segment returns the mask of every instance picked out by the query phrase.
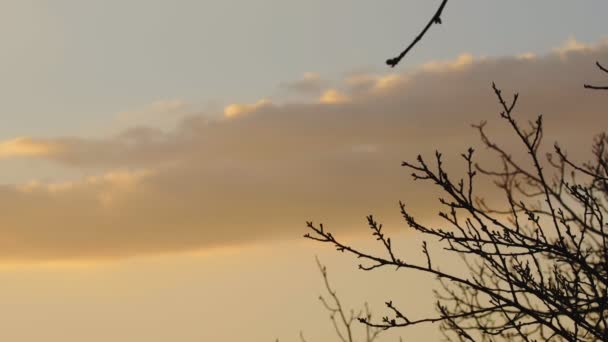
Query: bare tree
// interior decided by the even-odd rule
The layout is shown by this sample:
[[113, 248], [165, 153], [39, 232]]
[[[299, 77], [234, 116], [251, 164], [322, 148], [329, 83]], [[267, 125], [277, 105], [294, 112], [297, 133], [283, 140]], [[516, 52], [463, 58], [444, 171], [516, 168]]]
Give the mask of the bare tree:
[[[474, 149], [470, 148], [462, 157], [466, 163], [466, 178], [453, 183], [443, 166], [441, 153], [436, 152], [434, 169], [419, 155], [415, 163], [403, 162], [403, 166], [411, 170], [414, 180], [431, 181], [447, 196], [439, 200], [444, 209], [439, 215], [450, 225], [450, 229], [430, 227], [420, 223], [408, 211], [405, 204], [400, 202], [401, 213], [410, 228], [442, 243], [445, 250], [459, 255], [467, 266], [468, 276], [443, 271], [434, 264], [426, 242], [421, 247], [427, 261], [425, 265], [411, 263], [398, 258], [391, 242], [372, 215], [367, 217], [368, 225], [375, 239], [381, 242], [386, 252], [384, 256], [375, 255], [344, 244], [322, 226], [307, 222], [310, 233], [305, 234], [306, 238], [333, 245], [338, 251], [349, 253], [367, 262], [359, 264], [359, 268], [368, 271], [383, 267], [413, 270], [437, 276], [443, 290], [436, 292], [438, 317], [410, 319], [390, 301], [385, 304], [393, 315], [384, 317], [380, 322], [373, 322], [370, 315], [357, 319], [369, 328], [386, 329], [438, 322], [448, 340], [489, 341], [502, 340], [525, 341], [608, 341], [608, 240], [604, 216], [608, 213], [608, 135], [598, 135], [592, 149], [594, 160], [581, 164], [576, 163], [556, 144], [544, 163], [539, 152], [543, 135], [543, 123], [541, 115], [526, 130], [513, 116], [518, 94], [508, 104], [499, 88], [492, 86], [502, 110], [500, 117], [506, 121], [530, 158], [528, 164], [518, 163], [507, 150], [493, 141], [484, 130], [485, 122], [475, 126], [485, 146], [497, 154], [502, 163], [502, 169], [492, 171], [473, 162]], [[336, 295], [328, 283], [326, 269], [318, 263], [327, 289], [334, 302], [333, 306], [321, 297], [341, 341], [352, 341], [351, 329], [354, 315], [346, 316]], [[474, 179], [479, 174], [490, 177], [505, 196], [505, 208], [490, 208], [481, 197], [474, 196]], [[449, 0], [442, 0], [434, 14], [413, 41], [397, 56], [385, 62], [393, 68], [423, 39], [433, 25], [442, 23], [441, 17]], [[585, 85], [585, 89], [608, 90], [608, 86]], [[607, 69], [597, 61], [597, 68], [608, 74]], [[545, 165], [554, 170], [548, 174]], [[345, 333], [337, 326], [339, 321], [342, 325]]]
[[[516, 119], [514, 113], [518, 98], [517, 93], [509, 102], [497, 87], [492, 85], [501, 109], [500, 116], [508, 126], [528, 157], [527, 162], [521, 162], [504, 147], [496, 143], [486, 132], [484, 123], [475, 126], [483, 144], [501, 160], [499, 170], [489, 169], [474, 163], [474, 150], [470, 149], [463, 154], [466, 176], [460, 179], [450, 177], [444, 167], [441, 154], [437, 152], [432, 164], [420, 155], [414, 163], [403, 162], [403, 166], [411, 171], [414, 180], [428, 182], [442, 191], [440, 216], [445, 220], [446, 227], [430, 227], [418, 221], [408, 210], [406, 204], [400, 202], [400, 210], [408, 226], [443, 247], [447, 252], [460, 256], [469, 270], [463, 274], [439, 268], [441, 261], [433, 258], [426, 242], [421, 246], [426, 263], [417, 264], [402, 259], [378, 222], [370, 215], [367, 222], [373, 236], [382, 244], [385, 254], [377, 255], [345, 244], [321, 224], [307, 223], [309, 231], [306, 238], [333, 245], [338, 251], [350, 254], [362, 261], [358, 268], [368, 271], [388, 267], [425, 273], [438, 278], [441, 289], [437, 291], [437, 317], [412, 318], [390, 301], [386, 303], [391, 314], [378, 321], [363, 317], [359, 321], [371, 327], [385, 329], [437, 322], [448, 340], [471, 341], [608, 341], [608, 225], [606, 221], [608, 197], [608, 136], [604, 134], [597, 136], [592, 148], [593, 160], [581, 164], [571, 159], [558, 144], [544, 159], [540, 151], [543, 134], [543, 121], [541, 116], [524, 128]], [[503, 208], [488, 206], [475, 185], [479, 176], [490, 178], [503, 195]]]

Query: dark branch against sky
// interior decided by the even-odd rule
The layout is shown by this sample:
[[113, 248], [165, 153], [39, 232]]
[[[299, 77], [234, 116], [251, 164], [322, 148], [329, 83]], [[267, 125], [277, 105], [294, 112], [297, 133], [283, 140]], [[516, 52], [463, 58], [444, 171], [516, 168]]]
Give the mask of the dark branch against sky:
[[422, 39], [427, 33], [431, 27], [435, 24], [442, 24], [441, 16], [448, 1], [449, 0], [443, 0], [437, 9], [437, 10], [423, 29], [415, 38], [406, 49], [402, 51], [399, 55], [386, 61], [387, 65], [391, 67], [395, 67]]

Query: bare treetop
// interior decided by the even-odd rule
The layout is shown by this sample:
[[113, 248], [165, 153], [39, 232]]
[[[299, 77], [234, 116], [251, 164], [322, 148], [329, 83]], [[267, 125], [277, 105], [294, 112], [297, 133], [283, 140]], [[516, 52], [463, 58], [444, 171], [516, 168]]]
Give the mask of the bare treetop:
[[[388, 267], [431, 274], [438, 278], [442, 289], [436, 293], [438, 317], [412, 318], [390, 300], [385, 304], [391, 313], [378, 322], [363, 318], [361, 322], [372, 327], [386, 329], [438, 322], [449, 340], [468, 341], [608, 341], [608, 195], [608, 135], [602, 134], [597, 137], [592, 148], [594, 159], [581, 165], [574, 161], [556, 144], [553, 152], [543, 159], [539, 151], [543, 135], [543, 121], [541, 115], [526, 128], [520, 125], [514, 113], [518, 98], [516, 93], [509, 102], [497, 87], [492, 86], [501, 108], [500, 117], [507, 123], [528, 158], [528, 163], [518, 163], [510, 151], [496, 143], [486, 133], [484, 123], [475, 126], [485, 147], [498, 156], [501, 163], [499, 169], [488, 169], [478, 165], [473, 161], [474, 150], [470, 149], [463, 155], [466, 178], [456, 180], [445, 171], [441, 154], [437, 151], [434, 163], [429, 163], [420, 155], [414, 163], [404, 162], [403, 166], [412, 171], [413, 180], [430, 182], [442, 191], [440, 216], [445, 220], [446, 228], [430, 227], [420, 222], [400, 203], [401, 212], [408, 226], [441, 246], [447, 251], [463, 258], [469, 272], [464, 275], [440, 268], [441, 260], [434, 260], [426, 242], [421, 247], [427, 263], [417, 264], [401, 259], [379, 223], [371, 215], [366, 219], [373, 237], [382, 244], [386, 255], [376, 255], [345, 244], [320, 224], [307, 223], [310, 232], [304, 237], [334, 246], [338, 251], [350, 254], [361, 260], [360, 268], [367, 271]], [[483, 199], [483, 190], [475, 187], [475, 179], [480, 176], [489, 177], [504, 195], [504, 208], [490, 208]]]

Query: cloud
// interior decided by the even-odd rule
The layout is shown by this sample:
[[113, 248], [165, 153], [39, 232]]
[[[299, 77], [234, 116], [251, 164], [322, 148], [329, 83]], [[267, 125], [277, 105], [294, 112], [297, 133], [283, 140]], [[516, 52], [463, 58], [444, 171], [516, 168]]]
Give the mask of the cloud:
[[473, 61], [473, 56], [467, 53], [466, 54], [462, 54], [452, 61], [434, 61], [426, 63], [421, 66], [421, 69], [425, 71], [436, 72], [455, 70], [458, 70], [466, 67], [472, 65]]
[[281, 88], [291, 92], [308, 95], [309, 94], [315, 95], [320, 93], [327, 83], [326, 81], [322, 79], [320, 74], [315, 72], [305, 72], [302, 79], [288, 82], [284, 82], [280, 84]]
[[224, 112], [224, 116], [228, 118], [234, 117], [246, 114], [257, 110], [263, 107], [268, 106], [272, 103], [266, 99], [262, 99], [252, 104], [231, 104], [225, 107]]
[[[436, 149], [442, 150], [452, 170], [463, 171], [459, 153], [470, 145], [479, 146], [478, 137], [469, 125], [488, 119], [490, 132], [500, 141], [513, 141], [510, 131], [499, 119], [499, 108], [490, 87], [493, 80], [507, 93], [514, 91], [521, 93], [517, 116], [524, 121], [542, 113], [545, 117], [547, 146], [557, 139], [582, 160], [591, 143], [592, 135], [606, 128], [606, 95], [583, 89], [582, 84], [602, 81], [603, 75], [594, 68], [594, 61], [608, 60], [608, 44], [602, 43], [579, 49], [569, 49], [567, 59], [558, 51], [532, 58], [510, 57], [476, 59], [469, 56], [419, 67], [409, 72], [382, 75], [361, 74], [346, 80], [335, 90], [325, 90], [326, 99], [307, 103], [274, 104], [264, 100], [255, 103], [228, 105], [219, 119], [193, 114], [182, 120], [171, 132], [139, 125], [104, 139], [65, 137], [50, 139], [20, 138], [0, 143], [0, 156], [43, 159], [93, 175], [69, 182], [50, 184], [42, 182], [0, 187], [0, 258], [25, 260], [117, 257], [233, 245], [278, 238], [298, 238], [304, 231], [303, 222], [310, 219], [321, 220], [338, 231], [364, 231], [364, 216], [373, 212], [383, 221], [401, 221], [395, 204], [401, 199], [423, 217], [435, 216], [437, 210], [434, 193], [419, 182], [412, 182], [400, 165], [401, 160], [414, 158], [418, 153], [431, 154]], [[479, 150], [483, 164], [487, 151]]]
[[402, 75], [392, 74], [390, 74], [385, 76], [377, 78], [374, 83], [373, 88], [380, 91], [394, 87], [396, 87], [400, 82], [404, 82], [406, 78]]
[[115, 204], [123, 195], [134, 191], [151, 172], [147, 170], [130, 171], [128, 170], [117, 170], [119, 171], [108, 172], [98, 176], [89, 176], [82, 180], [56, 183], [45, 183], [34, 181], [21, 185], [17, 186], [17, 190], [22, 193], [31, 194], [41, 193], [58, 196], [64, 194], [69, 194], [82, 191], [86, 192], [95, 189], [94, 193], [98, 203], [102, 207], [108, 207]]
[[518, 60], [519, 59], [524, 59], [524, 60], [528, 59], [529, 60], [534, 59], [538, 56], [536, 54], [529, 52], [527, 52], [517, 55]]
[[148, 126], [160, 127], [172, 127], [190, 111], [191, 105], [184, 100], [175, 98], [177, 99], [169, 99], [157, 100], [143, 107], [120, 112], [116, 114], [117, 123], [119, 123], [121, 127], [126, 127], [144, 124]]
[[26, 137], [21, 137], [5, 141], [0, 143], [0, 159], [3, 159], [15, 157], [30, 157], [50, 155], [55, 149], [54, 144], [38, 140], [34, 140]]
[[319, 100], [321, 104], [337, 104], [344, 103], [349, 101], [349, 97], [335, 89], [327, 89], [321, 96]]
[[563, 45], [553, 50], [562, 57], [566, 57], [570, 53], [578, 53], [591, 50], [595, 47], [592, 45], [577, 41], [575, 37], [569, 37]]

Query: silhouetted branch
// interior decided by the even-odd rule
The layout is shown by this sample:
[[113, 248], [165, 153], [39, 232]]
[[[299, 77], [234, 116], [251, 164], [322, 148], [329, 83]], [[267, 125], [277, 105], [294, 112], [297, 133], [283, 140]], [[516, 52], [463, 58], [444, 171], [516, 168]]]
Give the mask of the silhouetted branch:
[[608, 90], [608, 86], [597, 86], [586, 84], [585, 83], [584, 88], [588, 89], [597, 90]]
[[[608, 86], [597, 86], [586, 84], [585, 83], [584, 88], [596, 90], [608, 90]], [[608, 69], [598, 62], [596, 62], [596, 66], [602, 71], [606, 73], [608, 73]]]
[[399, 55], [393, 58], [388, 59], [385, 63], [391, 67], [394, 67], [412, 50], [414, 46], [420, 42], [422, 38], [426, 35], [430, 28], [435, 24], [441, 24], [442, 22], [441, 16], [446, 5], [449, 0], [442, 0], [442, 1], [437, 10], [423, 29], [407, 47], [406, 49], [402, 51]]

